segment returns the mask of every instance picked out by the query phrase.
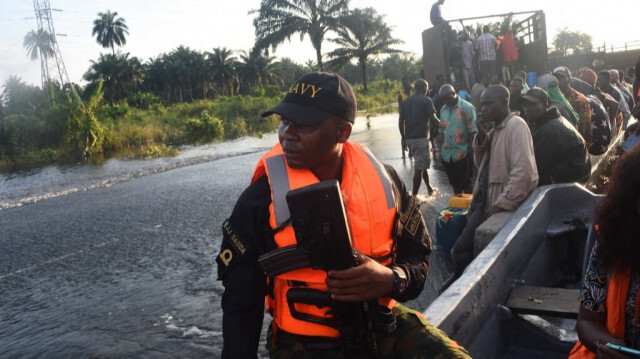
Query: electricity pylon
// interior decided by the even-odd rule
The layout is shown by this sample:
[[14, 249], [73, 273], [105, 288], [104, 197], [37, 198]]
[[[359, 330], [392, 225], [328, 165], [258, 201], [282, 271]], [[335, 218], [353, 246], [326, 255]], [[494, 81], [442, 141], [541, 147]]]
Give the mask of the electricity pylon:
[[38, 29], [48, 32], [52, 38], [52, 46], [54, 50], [54, 56], [50, 58], [40, 50], [42, 90], [46, 90], [47, 85], [51, 79], [52, 74], [59, 82], [61, 86], [69, 82], [68, 76], [66, 70], [59, 48], [56, 38], [56, 34], [54, 28], [50, 4], [49, 5], [49, 0], [34, 0], [34, 8], [38, 25]]

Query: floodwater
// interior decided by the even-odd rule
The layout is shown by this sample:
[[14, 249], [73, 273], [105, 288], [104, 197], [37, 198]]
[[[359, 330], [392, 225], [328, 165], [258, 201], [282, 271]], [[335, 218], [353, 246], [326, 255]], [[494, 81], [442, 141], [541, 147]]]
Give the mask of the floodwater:
[[[229, 142], [183, 148], [178, 157], [142, 160], [111, 160], [102, 165], [54, 166], [28, 172], [1, 176], [0, 183], [0, 269], [0, 357], [5, 358], [192, 358], [219, 357], [222, 345], [222, 331], [220, 301], [223, 289], [217, 278], [215, 262], [221, 239], [220, 223], [229, 215], [238, 196], [247, 185], [256, 162], [264, 151], [277, 141], [274, 133], [259, 139], [245, 138]], [[410, 189], [413, 167], [410, 160], [402, 161], [396, 114], [371, 118], [369, 129], [365, 119], [358, 118], [351, 139], [368, 146], [381, 161], [393, 165]], [[431, 257], [430, 274], [422, 295], [407, 305], [422, 311], [435, 299], [439, 287], [451, 271], [448, 253], [435, 249]], [[436, 193], [423, 204], [422, 210], [433, 238], [436, 213], [446, 206], [451, 193], [446, 176], [436, 163], [429, 172]], [[264, 358], [267, 354], [262, 348], [259, 355]]]

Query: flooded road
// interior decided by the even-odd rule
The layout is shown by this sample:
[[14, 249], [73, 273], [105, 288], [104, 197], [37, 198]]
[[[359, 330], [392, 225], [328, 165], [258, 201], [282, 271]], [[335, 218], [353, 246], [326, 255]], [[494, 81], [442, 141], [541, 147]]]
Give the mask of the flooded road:
[[[275, 143], [276, 137], [272, 134], [259, 138], [183, 149], [180, 157], [154, 160], [109, 161], [104, 166], [53, 167], [27, 174], [4, 176], [0, 185], [0, 245], [3, 249], [0, 253], [0, 358], [199, 358], [219, 356], [222, 344], [220, 299], [223, 289], [217, 278], [215, 260], [221, 240], [220, 224], [230, 213], [237, 197], [248, 184], [255, 164], [265, 150]], [[367, 145], [381, 161], [393, 165], [406, 182], [410, 184], [413, 168], [410, 161], [401, 160], [396, 114], [371, 119], [371, 129], [367, 130], [360, 118], [351, 140]], [[450, 272], [448, 254], [436, 250], [431, 258], [432, 266], [424, 293], [408, 305], [423, 311], [437, 295], [437, 289]], [[436, 194], [422, 207], [433, 238], [436, 212], [446, 205], [451, 192], [444, 172], [433, 168], [429, 172]]]

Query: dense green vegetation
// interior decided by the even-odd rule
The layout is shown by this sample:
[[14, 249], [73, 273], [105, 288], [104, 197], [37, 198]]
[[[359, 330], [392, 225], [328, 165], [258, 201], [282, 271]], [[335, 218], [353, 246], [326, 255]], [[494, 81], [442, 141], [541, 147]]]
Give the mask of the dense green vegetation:
[[[393, 38], [382, 16], [370, 8], [350, 10], [345, 0], [302, 0], [299, 7], [291, 7], [291, 0], [264, 1], [259, 9], [255, 11], [256, 45], [247, 51], [235, 51], [218, 47], [202, 52], [183, 46], [145, 61], [115, 48], [125, 45], [129, 30], [124, 19], [109, 10], [99, 13], [91, 33], [102, 47], [112, 50], [92, 61], [83, 77], [87, 85], [55, 83], [44, 74], [42, 88], [26, 84], [16, 75], [3, 80], [0, 96], [0, 172], [9, 171], [54, 163], [75, 162], [81, 160], [100, 161], [113, 156], [158, 156], [175, 155], [179, 145], [223, 140], [248, 135], [259, 135], [276, 130], [279, 119], [259, 117], [260, 113], [279, 102], [295, 79], [308, 72], [323, 69], [339, 73], [354, 85], [361, 116], [393, 111], [402, 81], [411, 81], [419, 76], [420, 60], [390, 47], [402, 42]], [[301, 65], [286, 58], [277, 60], [267, 52], [295, 34], [308, 37], [316, 50], [317, 61]], [[53, 57], [53, 37], [45, 31], [32, 31], [25, 36], [24, 47], [31, 60]], [[340, 45], [333, 53], [323, 54], [321, 44], [328, 35], [328, 40]], [[383, 60], [377, 57], [383, 54], [392, 54]], [[322, 61], [325, 55], [329, 60], [325, 65]]]
[[[281, 100], [285, 93], [270, 85], [260, 88], [250, 95], [220, 96], [213, 99], [200, 99], [189, 102], [169, 103], [150, 93], [138, 92], [128, 98], [110, 103], [104, 101], [102, 88], [98, 86], [93, 93], [86, 95], [85, 99], [67, 93], [58, 88], [51, 88], [51, 98], [47, 99], [39, 89], [19, 82], [16, 92], [26, 94], [29, 98], [11, 97], [6, 106], [0, 107], [0, 172], [29, 168], [55, 163], [74, 162], [86, 158], [99, 162], [111, 156], [142, 157], [157, 157], [177, 154], [177, 146], [190, 143], [203, 143], [235, 138], [248, 135], [256, 136], [275, 131], [279, 123], [278, 118], [260, 118], [261, 113]], [[365, 93], [360, 85], [355, 87], [361, 115], [381, 113], [396, 110], [388, 104], [393, 104], [400, 90], [398, 81], [378, 80], [371, 85], [369, 91]]]

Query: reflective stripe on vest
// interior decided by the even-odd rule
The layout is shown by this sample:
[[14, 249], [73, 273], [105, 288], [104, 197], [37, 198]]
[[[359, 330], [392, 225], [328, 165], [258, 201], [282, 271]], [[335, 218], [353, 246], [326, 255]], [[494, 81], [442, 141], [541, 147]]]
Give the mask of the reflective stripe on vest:
[[[390, 178], [384, 168], [366, 148], [347, 142], [343, 148], [343, 181], [341, 187], [354, 247], [364, 254], [374, 257], [389, 257], [393, 242], [392, 234], [395, 222], [396, 212], [394, 194]], [[273, 278], [274, 298], [266, 297], [267, 304], [273, 315], [275, 324], [280, 328], [290, 333], [314, 336], [339, 337], [338, 331], [330, 327], [303, 321], [293, 318], [286, 299], [286, 294], [292, 286], [326, 291], [326, 272], [309, 268], [302, 268]], [[270, 206], [270, 224], [273, 230], [290, 218], [286, 197], [287, 191], [319, 182], [309, 169], [293, 169], [287, 166], [281, 146], [277, 144], [263, 156], [254, 173], [254, 180], [263, 174], [267, 174], [271, 188], [272, 202]], [[291, 225], [287, 225], [273, 236], [278, 247], [296, 244], [295, 235]], [[296, 304], [296, 309], [300, 312], [316, 316], [330, 317], [329, 308], [319, 308], [314, 305]], [[390, 308], [396, 303], [389, 298], [381, 298], [380, 303]]]
[[362, 147], [374, 166], [379, 176], [385, 191], [387, 202], [387, 208], [389, 209], [395, 206], [395, 201], [394, 196], [391, 185], [391, 181], [386, 171], [383, 166], [373, 155], [368, 148]]

